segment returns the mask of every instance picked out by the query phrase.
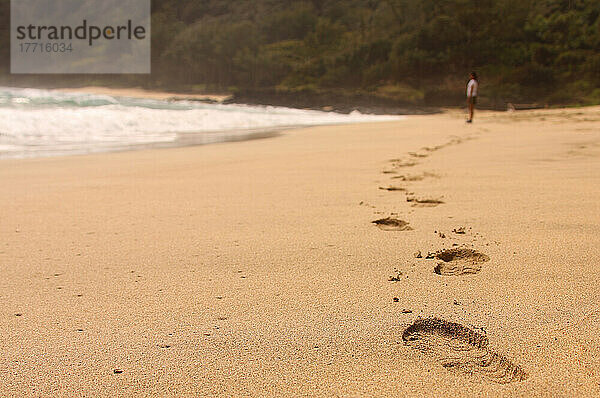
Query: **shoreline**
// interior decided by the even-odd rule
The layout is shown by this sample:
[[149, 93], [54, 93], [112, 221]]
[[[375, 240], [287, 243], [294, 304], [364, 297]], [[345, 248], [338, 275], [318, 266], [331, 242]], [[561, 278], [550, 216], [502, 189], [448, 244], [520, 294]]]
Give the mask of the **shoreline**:
[[[358, 111], [364, 114], [385, 115], [427, 115], [441, 113], [444, 108], [432, 106], [417, 105], [380, 97], [365, 95], [351, 95], [332, 92], [323, 94], [302, 92], [296, 93], [273, 90], [251, 91], [243, 90], [238, 93], [219, 94], [209, 93], [188, 93], [183, 90], [171, 90], [165, 91], [136, 87], [74, 86], [70, 87], [60, 86], [42, 85], [35, 88], [65, 92], [115, 96], [168, 101], [194, 101], [215, 104], [232, 104], [282, 107], [348, 114], [354, 111]], [[17, 86], [19, 88], [33, 88]]]
[[142, 88], [117, 88], [98, 86], [86, 86], [82, 87], [68, 87], [48, 88], [54, 90], [61, 92], [79, 93], [99, 95], [107, 95], [115, 97], [124, 97], [159, 100], [166, 101], [194, 101], [212, 103], [223, 103], [230, 99], [232, 95], [204, 94], [189, 94], [171, 91], [149, 90]]
[[[226, 99], [199, 95], [193, 98], [183, 97], [173, 97], [173, 93], [156, 92], [141, 90], [118, 90], [99, 87], [88, 87], [77, 89], [70, 89], [21, 91], [15, 90], [16, 95], [7, 88], [8, 107], [1, 108], [6, 121], [0, 127], [9, 132], [15, 126], [14, 135], [3, 136], [0, 159], [57, 156], [198, 145], [272, 137], [282, 131], [309, 126], [360, 123], [379, 120], [402, 119], [398, 116], [386, 117], [357, 114], [345, 115], [335, 113], [241, 105], [218, 106], [194, 104], [187, 102], [183, 104], [153, 103], [134, 99], [148, 99], [198, 101], [214, 103]], [[26, 137], [32, 129], [45, 132], [46, 140], [36, 141]], [[29, 108], [17, 105], [13, 112], [12, 103], [32, 104]], [[72, 116], [73, 105], [82, 109]], [[57, 115], [66, 115], [62, 126]], [[112, 95], [113, 100], [95, 95]], [[52, 103], [56, 105], [60, 111], [53, 111]], [[42, 100], [36, 100], [37, 96], [43, 96]], [[34, 116], [29, 123], [24, 122]], [[60, 93], [72, 93], [67, 96]]]
[[[600, 279], [594, 268], [600, 260], [600, 215], [597, 202], [600, 191], [600, 107], [507, 113], [477, 112], [474, 125], [466, 125], [459, 111], [392, 122], [312, 127], [286, 131], [275, 140], [245, 141], [230, 145], [198, 146], [0, 162], [1, 192], [0, 255], [4, 276], [0, 317], [5, 334], [5, 354], [0, 361], [0, 392], [11, 396], [34, 390], [41, 395], [160, 395], [169, 396], [228, 395], [525, 396], [564, 395], [595, 396], [600, 393], [599, 355]], [[469, 353], [503, 359], [490, 372], [476, 360], [463, 372], [459, 361], [469, 361]], [[436, 357], [414, 348], [423, 335]], [[444, 366], [444, 355], [452, 357], [456, 366]], [[465, 342], [464, 335], [476, 337], [481, 345]], [[450, 342], [439, 341], [437, 332], [452, 338]], [[442, 257], [428, 259], [430, 252]]]
[[[92, 150], [85, 150], [65, 152], [58, 150], [50, 150], [43, 152], [39, 152], [34, 155], [29, 154], [25, 155], [9, 156], [0, 154], [0, 162], [4, 160], [15, 160], [38, 159], [55, 158], [76, 156], [100, 155], [105, 154], [127, 152], [168, 149], [222, 144], [247, 141], [260, 140], [278, 137], [285, 131], [304, 128], [305, 127], [288, 127], [258, 129], [236, 130], [197, 133], [178, 134], [178, 138], [170, 142], [161, 142], [138, 144], [125, 144], [108, 148], [99, 148]], [[207, 137], [218, 135], [218, 139], [207, 140]]]

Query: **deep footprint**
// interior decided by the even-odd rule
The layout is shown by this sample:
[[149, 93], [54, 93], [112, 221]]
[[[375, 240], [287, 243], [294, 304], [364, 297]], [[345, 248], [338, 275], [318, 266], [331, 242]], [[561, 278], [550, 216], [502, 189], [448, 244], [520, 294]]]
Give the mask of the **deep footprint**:
[[408, 222], [388, 217], [386, 218], [374, 221], [372, 223], [382, 230], [387, 231], [409, 231], [413, 229]]
[[434, 272], [439, 275], [452, 276], [466, 274], [473, 274], [477, 273], [481, 270], [482, 264], [490, 260], [488, 256], [475, 250], [464, 248], [455, 248], [440, 251], [435, 254], [435, 258], [442, 261], [435, 266]]
[[412, 197], [407, 197], [406, 201], [412, 203], [413, 208], [414, 207], [435, 207], [441, 204], [444, 204], [444, 202], [440, 200], [436, 199], [419, 199]]
[[380, 190], [384, 190], [392, 192], [394, 191], [398, 191], [402, 192], [406, 191], [406, 189], [402, 187], [388, 186], [390, 187], [379, 187]]
[[451, 371], [459, 371], [466, 374], [478, 374], [491, 381], [503, 384], [522, 381], [527, 378], [527, 372], [504, 356], [493, 351], [488, 346], [488, 340], [486, 336], [478, 332], [457, 323], [448, 322], [437, 318], [428, 318], [426, 319], [418, 319], [404, 331], [402, 338], [405, 345], [409, 346], [435, 358], [443, 367]]

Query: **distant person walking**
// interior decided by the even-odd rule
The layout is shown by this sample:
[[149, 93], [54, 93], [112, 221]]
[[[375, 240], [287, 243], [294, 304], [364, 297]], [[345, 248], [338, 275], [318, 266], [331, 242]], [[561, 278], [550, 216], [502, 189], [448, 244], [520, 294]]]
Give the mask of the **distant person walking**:
[[475, 106], [477, 102], [477, 97], [479, 82], [479, 80], [476, 72], [471, 72], [469, 81], [467, 85], [467, 105], [469, 113], [469, 118], [466, 123], [472, 123], [473, 119], [474, 111]]

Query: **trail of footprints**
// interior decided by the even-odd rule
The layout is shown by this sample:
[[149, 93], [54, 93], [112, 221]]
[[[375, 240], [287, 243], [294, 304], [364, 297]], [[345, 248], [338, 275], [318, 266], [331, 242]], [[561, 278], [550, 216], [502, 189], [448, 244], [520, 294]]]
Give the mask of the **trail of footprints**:
[[[523, 381], [529, 376], [521, 367], [489, 347], [487, 336], [463, 325], [436, 318], [417, 319], [403, 331], [402, 339], [405, 345], [419, 351], [432, 358], [447, 370], [481, 377], [486, 380], [502, 384]], [[476, 274], [482, 270], [482, 266], [490, 260], [489, 256], [476, 250], [464, 247], [455, 247], [428, 254], [424, 257], [420, 251], [415, 254], [416, 259], [435, 260], [434, 273], [443, 277], [452, 277]], [[386, 169], [382, 173], [392, 175], [391, 179], [406, 182], [422, 181], [427, 178], [439, 178], [437, 174], [426, 172], [415, 174], [400, 174], [400, 169], [413, 167], [419, 164], [418, 160], [428, 157], [431, 153], [451, 145], [457, 145], [472, 137], [462, 138], [455, 137], [443, 145], [422, 148], [421, 152], [410, 152], [408, 158], [391, 160], [391, 169]], [[406, 200], [413, 207], [434, 207], [444, 204], [443, 200], [436, 198], [419, 197], [409, 192], [407, 188], [391, 185], [379, 189], [391, 192], [403, 192], [407, 195]], [[414, 230], [407, 221], [391, 217], [387, 217], [371, 222], [383, 231], [409, 231]], [[401, 282], [402, 273], [396, 270], [396, 275], [389, 278], [390, 282]], [[463, 227], [453, 229], [452, 234], [464, 235], [468, 232]], [[442, 239], [446, 235], [436, 231]], [[413, 311], [402, 310], [407, 314]]]

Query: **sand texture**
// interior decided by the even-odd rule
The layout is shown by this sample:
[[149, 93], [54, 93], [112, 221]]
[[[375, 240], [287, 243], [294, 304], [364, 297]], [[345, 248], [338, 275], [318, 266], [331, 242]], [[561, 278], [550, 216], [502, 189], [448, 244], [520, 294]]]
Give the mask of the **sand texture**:
[[499, 396], [600, 396], [600, 108], [476, 114], [475, 124], [466, 126], [463, 114], [454, 111], [432, 116], [412, 116], [400, 122], [312, 128], [288, 131], [275, 138], [204, 146], [56, 158], [0, 161], [0, 324], [1, 330], [0, 395], [5, 396]]

